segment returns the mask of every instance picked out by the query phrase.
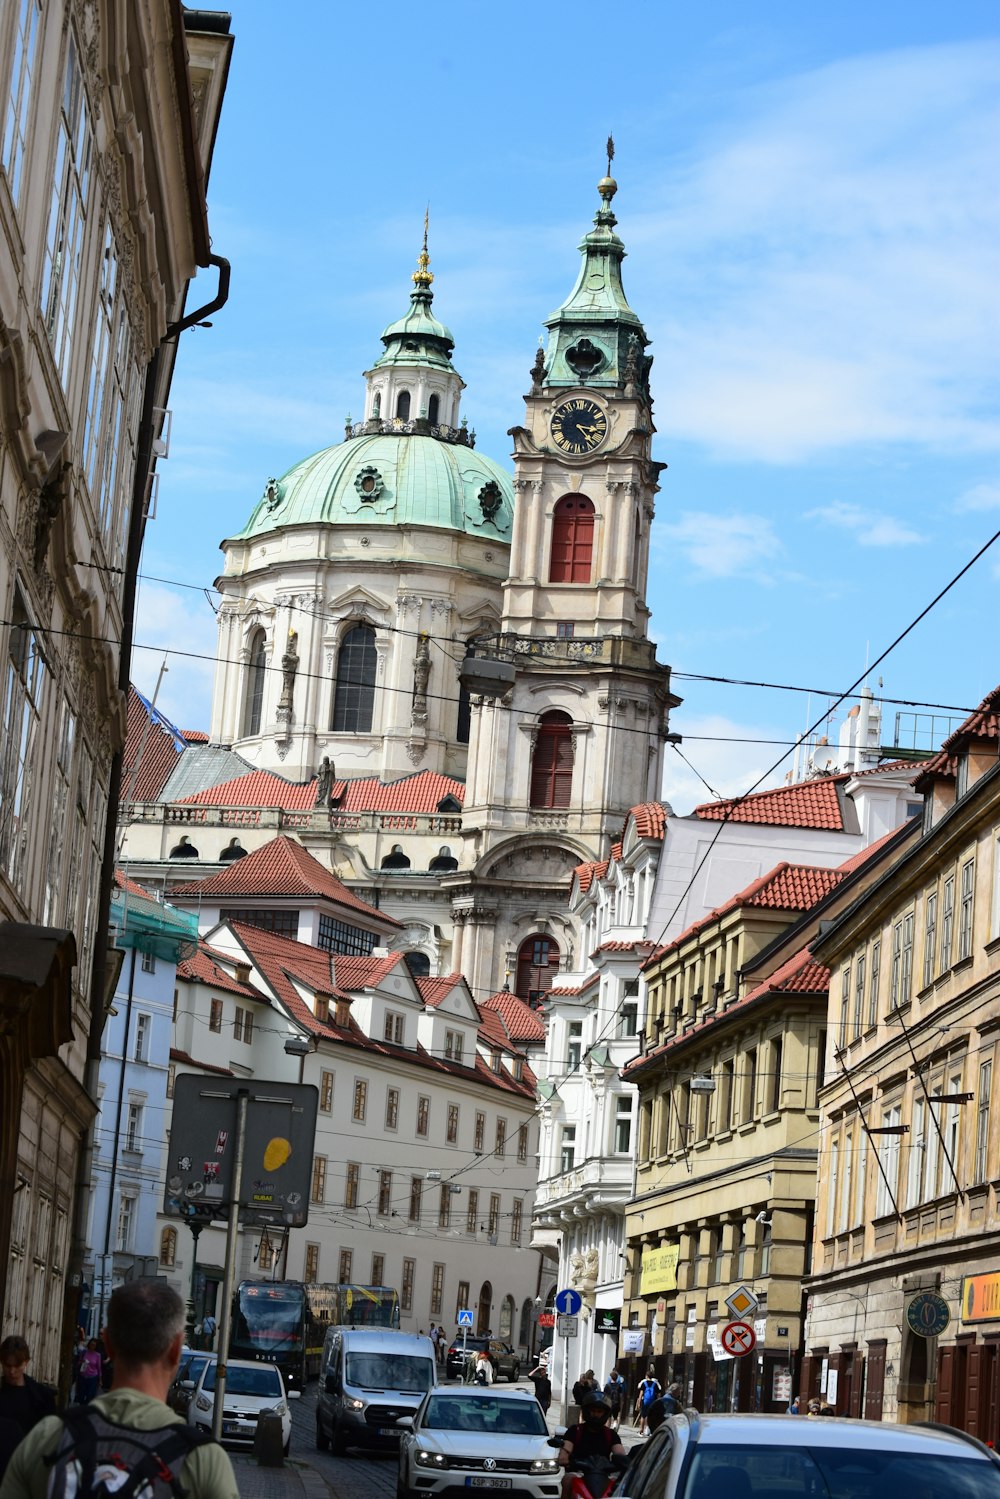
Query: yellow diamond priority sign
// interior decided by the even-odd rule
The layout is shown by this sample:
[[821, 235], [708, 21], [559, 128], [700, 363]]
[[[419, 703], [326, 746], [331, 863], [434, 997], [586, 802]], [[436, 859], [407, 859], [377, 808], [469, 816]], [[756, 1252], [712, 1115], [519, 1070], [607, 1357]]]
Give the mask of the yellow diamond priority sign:
[[751, 1289], [741, 1285], [726, 1299], [725, 1303], [733, 1319], [738, 1320], [745, 1318], [757, 1308], [758, 1300]]

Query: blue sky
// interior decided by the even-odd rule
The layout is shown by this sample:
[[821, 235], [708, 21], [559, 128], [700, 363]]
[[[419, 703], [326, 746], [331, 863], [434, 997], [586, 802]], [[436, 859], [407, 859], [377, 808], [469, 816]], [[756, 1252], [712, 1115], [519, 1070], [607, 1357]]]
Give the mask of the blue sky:
[[[847, 687], [1000, 525], [1000, 17], [993, 3], [860, 5], [597, 3], [534, 7], [477, 3], [364, 7], [233, 0], [235, 47], [209, 192], [214, 248], [233, 262], [233, 295], [210, 329], [184, 335], [172, 395], [173, 437], [145, 547], [137, 635], [135, 681], [150, 692], [165, 649], [213, 654], [214, 616], [204, 593], [221, 569], [220, 539], [240, 529], [269, 476], [342, 437], [344, 416], [362, 411], [363, 372], [380, 350], [379, 331], [404, 310], [428, 201], [436, 312], [453, 330], [466, 412], [483, 451], [506, 463], [542, 322], [571, 289], [612, 129], [626, 291], [652, 339], [657, 457], [669, 465], [658, 501], [649, 596], [660, 657], [681, 673], [756, 679], [833, 691]], [[1000, 678], [994, 635], [1000, 542], [880, 669], [887, 696], [972, 707]], [[676, 678], [684, 755], [716, 791], [745, 790], [782, 751], [751, 739], [789, 740], [824, 710], [824, 698]], [[208, 727], [212, 665], [171, 654], [159, 703], [186, 727]], [[672, 753], [664, 791], [679, 812], [708, 793]]]

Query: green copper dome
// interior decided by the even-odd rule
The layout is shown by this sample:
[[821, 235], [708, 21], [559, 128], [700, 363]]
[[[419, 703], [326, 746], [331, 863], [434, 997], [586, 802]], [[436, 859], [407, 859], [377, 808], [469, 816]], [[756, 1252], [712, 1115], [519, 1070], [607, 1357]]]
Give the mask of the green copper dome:
[[510, 476], [497, 464], [461, 441], [450, 442], [422, 434], [361, 435], [319, 452], [295, 464], [283, 477], [269, 481], [245, 528], [234, 539], [250, 539], [291, 526], [319, 524], [392, 527], [407, 526], [444, 528], [510, 544], [513, 512], [513, 492]]

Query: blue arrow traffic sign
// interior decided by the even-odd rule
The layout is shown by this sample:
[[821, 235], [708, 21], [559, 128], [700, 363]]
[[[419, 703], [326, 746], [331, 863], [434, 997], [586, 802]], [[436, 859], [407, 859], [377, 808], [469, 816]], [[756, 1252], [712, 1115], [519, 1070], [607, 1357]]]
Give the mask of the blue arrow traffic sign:
[[558, 1292], [555, 1298], [556, 1311], [564, 1315], [575, 1315], [579, 1313], [582, 1305], [582, 1299], [580, 1293], [570, 1287]]

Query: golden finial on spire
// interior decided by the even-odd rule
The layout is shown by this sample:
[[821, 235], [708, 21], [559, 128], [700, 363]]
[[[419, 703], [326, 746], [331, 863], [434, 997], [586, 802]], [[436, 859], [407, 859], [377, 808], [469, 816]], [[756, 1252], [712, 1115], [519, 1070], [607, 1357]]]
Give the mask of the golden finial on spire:
[[418, 258], [418, 270], [412, 274], [412, 281], [419, 287], [428, 288], [434, 280], [433, 273], [429, 271], [430, 259], [428, 249], [429, 205], [425, 211], [423, 244], [421, 252]]
[[611, 175], [611, 168], [615, 153], [613, 137], [609, 134], [606, 145], [607, 165], [607, 172], [598, 184], [598, 191], [607, 206], [617, 191], [617, 183]]

